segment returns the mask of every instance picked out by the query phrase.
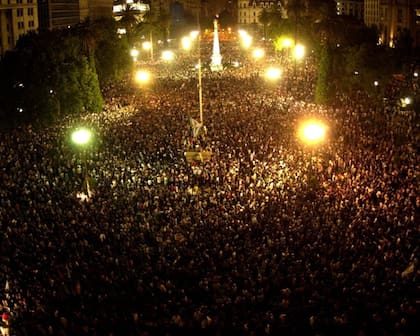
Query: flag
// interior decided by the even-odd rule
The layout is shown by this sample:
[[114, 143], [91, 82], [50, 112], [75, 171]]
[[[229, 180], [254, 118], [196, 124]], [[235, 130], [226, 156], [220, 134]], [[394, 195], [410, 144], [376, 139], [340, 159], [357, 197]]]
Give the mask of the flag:
[[404, 278], [408, 276], [409, 275], [414, 272], [414, 263], [412, 263], [414, 262], [410, 263], [406, 269], [402, 272], [401, 276]]
[[203, 124], [192, 118], [190, 118], [190, 121], [193, 134], [194, 137], [198, 137], [198, 136], [203, 125]]

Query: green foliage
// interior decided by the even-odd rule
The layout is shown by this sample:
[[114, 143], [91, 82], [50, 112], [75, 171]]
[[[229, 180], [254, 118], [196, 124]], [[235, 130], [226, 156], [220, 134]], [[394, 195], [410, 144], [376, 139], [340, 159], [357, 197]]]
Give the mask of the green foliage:
[[[374, 95], [381, 93], [379, 91], [384, 89], [391, 78], [393, 73], [398, 72], [395, 59], [387, 48], [379, 47], [375, 45], [365, 43], [359, 46], [353, 46], [345, 48], [341, 51], [342, 58], [342, 62], [340, 86], [344, 89], [362, 89]], [[378, 87], [373, 86], [374, 81], [378, 81], [379, 85]]]
[[102, 19], [91, 24], [91, 29], [94, 41], [95, 41], [94, 59], [95, 67], [101, 87], [104, 87], [113, 82], [119, 81], [128, 75], [132, 69], [132, 60], [129, 54], [131, 49], [127, 39], [118, 35], [117, 33], [117, 26], [114, 19]]
[[315, 96], [315, 102], [318, 104], [325, 104], [331, 101], [335, 97], [332, 97], [331, 82], [331, 64], [330, 51], [328, 45], [324, 45], [321, 50], [318, 73]]
[[93, 58], [89, 56], [90, 51], [84, 47], [84, 40], [79, 34], [78, 30], [67, 30], [29, 34], [20, 39], [14, 52], [2, 62], [1, 83], [7, 89], [1, 94], [10, 94], [9, 105], [9, 110], [4, 112], [8, 117], [37, 123], [55, 120], [69, 114], [87, 111], [98, 111], [102, 109], [103, 102], [95, 69]]

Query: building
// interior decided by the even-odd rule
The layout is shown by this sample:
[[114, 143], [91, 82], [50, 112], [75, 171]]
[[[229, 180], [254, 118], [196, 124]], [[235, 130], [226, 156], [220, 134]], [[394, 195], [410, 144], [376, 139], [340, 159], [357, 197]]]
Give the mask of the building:
[[415, 46], [419, 46], [419, 24], [417, 16], [418, 11], [420, 10], [419, 1], [401, 0], [380, 0], [380, 20], [378, 28], [380, 35], [380, 43], [393, 47], [395, 43], [395, 40], [400, 33], [407, 32], [410, 34]]
[[60, 29], [76, 25], [84, 21], [88, 18], [94, 20], [104, 17], [112, 17], [112, 12], [113, 0], [38, 0], [39, 20], [39, 29]]
[[38, 15], [37, 0], [0, 0], [0, 58], [4, 56], [5, 52], [14, 48], [19, 38], [23, 35], [31, 31], [34, 31], [38, 29]]
[[250, 25], [262, 25], [259, 21], [259, 17], [261, 12], [265, 9], [269, 9], [277, 5], [281, 9], [283, 18], [287, 16], [287, 12], [283, 6], [282, 1], [264, 0], [238, 0], [238, 24], [243, 27]]
[[414, 45], [418, 47], [420, 46], [420, 0], [416, 0], [414, 5], [412, 23], [413, 30], [412, 34]]
[[413, 42], [413, 46], [418, 47], [420, 46], [420, 19], [420, 0], [364, 0], [364, 21], [366, 25], [370, 27], [374, 26], [377, 27], [379, 35], [379, 43], [393, 47], [395, 42], [395, 38], [401, 33], [406, 31], [410, 34]]
[[150, 5], [142, 2], [138, 0], [139, 1], [133, 0], [113, 0], [113, 15], [115, 19], [115, 20], [119, 21], [123, 16], [124, 15], [124, 11], [128, 8], [134, 13], [135, 13], [136, 20], [139, 22], [143, 20], [145, 14], [149, 12], [150, 10]]
[[337, 15], [341, 15], [350, 16], [355, 18], [363, 22], [364, 20], [364, 0], [336, 0]]

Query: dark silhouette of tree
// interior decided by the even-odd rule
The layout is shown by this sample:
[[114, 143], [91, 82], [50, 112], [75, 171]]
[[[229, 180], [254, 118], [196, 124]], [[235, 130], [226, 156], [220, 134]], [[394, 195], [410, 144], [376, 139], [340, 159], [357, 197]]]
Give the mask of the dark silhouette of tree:
[[121, 14], [120, 24], [126, 29], [127, 38], [130, 44], [131, 42], [132, 44], [133, 35], [132, 37], [133, 34], [136, 30], [137, 26], [140, 21], [139, 16], [139, 12], [135, 8], [135, 7], [130, 4], [126, 4]]

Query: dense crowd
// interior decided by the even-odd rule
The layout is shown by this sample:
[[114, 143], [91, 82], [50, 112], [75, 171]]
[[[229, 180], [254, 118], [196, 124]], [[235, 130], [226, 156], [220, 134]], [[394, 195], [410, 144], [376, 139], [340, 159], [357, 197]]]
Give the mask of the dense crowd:
[[[279, 83], [268, 83], [260, 76], [247, 70], [234, 69], [218, 74], [204, 73], [203, 84], [204, 123], [207, 129], [206, 140], [214, 152], [209, 162], [186, 163], [184, 143], [189, 131], [189, 117], [198, 118], [197, 78], [185, 76], [161, 79], [147, 89], [134, 88], [130, 83], [112, 86], [106, 93], [106, 107], [103, 113], [65, 119], [58, 125], [45, 129], [25, 127], [0, 133], [0, 258], [1, 310], [14, 335], [402, 335], [418, 335], [419, 289], [418, 161], [417, 156], [418, 128], [415, 114], [402, 114], [399, 107], [378, 105], [360, 92], [345, 95], [337, 94], [333, 107], [312, 104], [315, 70], [307, 63], [304, 77], [288, 81], [289, 74]], [[309, 117], [323, 120], [329, 127], [327, 140], [315, 147], [306, 146], [296, 135], [299, 122]], [[84, 151], [70, 143], [70, 132], [81, 124], [94, 130], [94, 140]], [[78, 197], [84, 187], [85, 154], [92, 194], [88, 199]]]

